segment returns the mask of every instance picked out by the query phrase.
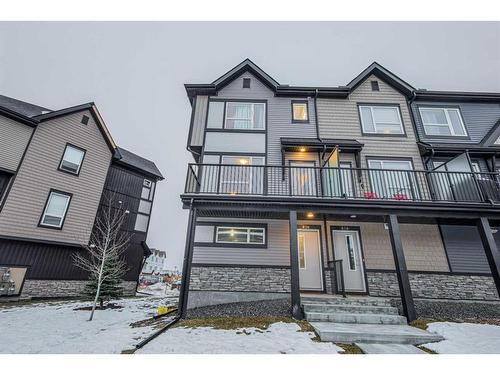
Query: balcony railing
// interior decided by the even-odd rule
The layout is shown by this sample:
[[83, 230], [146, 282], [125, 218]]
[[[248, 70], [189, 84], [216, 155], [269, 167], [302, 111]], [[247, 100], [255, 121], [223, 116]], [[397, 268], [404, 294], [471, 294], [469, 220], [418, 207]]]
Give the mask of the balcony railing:
[[299, 197], [310, 197], [336, 199], [351, 199], [409, 201], [477, 202], [500, 202], [500, 179], [498, 173], [453, 172], [437, 171], [371, 169], [357, 168], [331, 168], [292, 166], [256, 165], [189, 164], [185, 188], [185, 193], [192, 194]]

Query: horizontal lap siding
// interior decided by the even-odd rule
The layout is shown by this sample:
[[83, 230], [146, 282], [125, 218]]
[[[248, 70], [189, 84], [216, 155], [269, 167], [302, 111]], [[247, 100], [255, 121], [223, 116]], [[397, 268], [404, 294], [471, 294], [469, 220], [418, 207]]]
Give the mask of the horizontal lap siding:
[[17, 170], [20, 161], [29, 141], [29, 139], [34, 129], [31, 127], [17, 122], [6, 117], [0, 116], [0, 169], [5, 169], [13, 171]]
[[[423, 141], [441, 143], [479, 143], [496, 123], [500, 118], [500, 105], [497, 103], [459, 103], [453, 102], [447, 103], [439, 102], [417, 101], [412, 103], [412, 109], [414, 114], [415, 124], [420, 136]], [[426, 137], [418, 108], [426, 105], [459, 107], [470, 139], [458, 138], [443, 138], [428, 136]]]
[[232, 222], [237, 223], [256, 223], [268, 225], [267, 238], [268, 248], [226, 247], [212, 247], [194, 246], [193, 263], [226, 264], [257, 265], [276, 265], [289, 266], [289, 236], [288, 221], [282, 220], [258, 220], [225, 218], [200, 218], [198, 221]]
[[[87, 244], [96, 214], [111, 158], [111, 153], [89, 111], [84, 111], [48, 121], [38, 125], [19, 171], [0, 215], [0, 231], [1, 235], [79, 244]], [[56, 189], [73, 194], [64, 225], [62, 230], [58, 230], [38, 227], [38, 223], [43, 211], [50, 189]], [[59, 171], [58, 167], [67, 142], [87, 150], [79, 176], [75, 176]], [[84, 114], [91, 117], [87, 125], [81, 124], [81, 119]]]
[[[389, 85], [374, 76], [370, 76], [350, 94], [348, 99], [318, 99], [318, 112], [320, 136], [326, 138], [354, 139], [364, 144], [361, 161], [361, 167], [367, 168], [366, 156], [412, 158], [415, 169], [423, 169], [421, 158], [419, 153], [407, 103], [405, 97]], [[366, 136], [361, 134], [361, 127], [357, 103], [399, 104], [406, 137]], [[372, 91], [370, 80], [378, 80], [380, 91]]]

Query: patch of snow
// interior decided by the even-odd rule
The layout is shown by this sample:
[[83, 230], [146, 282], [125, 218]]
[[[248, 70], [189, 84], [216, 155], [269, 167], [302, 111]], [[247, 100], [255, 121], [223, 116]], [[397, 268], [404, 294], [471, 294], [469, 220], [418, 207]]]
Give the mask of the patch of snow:
[[423, 346], [438, 353], [445, 354], [500, 354], [500, 326], [484, 324], [463, 323], [441, 322], [437, 322], [428, 324], [428, 331], [442, 336], [446, 339], [440, 342], [424, 344]]
[[[179, 290], [175, 289], [171, 289], [171, 285], [166, 283], [160, 282], [154, 284], [142, 287], [139, 287], [138, 292], [141, 292], [152, 295], [157, 296], [178, 296], [179, 294]], [[142, 293], [138, 293], [139, 297]]]
[[39, 353], [119, 353], [124, 349], [129, 349], [153, 332], [154, 328], [148, 327], [131, 328], [130, 323], [149, 318], [153, 316], [157, 306], [166, 304], [166, 299], [157, 297], [143, 297], [122, 299], [111, 302], [121, 305], [123, 309], [96, 310], [93, 321], [88, 322], [90, 311], [74, 310], [76, 308], [91, 305], [87, 302], [73, 301], [66, 301], [35, 303], [20, 306], [0, 308], [0, 324], [1, 330], [0, 353], [20, 353], [24, 354]]
[[300, 332], [297, 324], [280, 322], [272, 324], [265, 330], [254, 328], [245, 328], [233, 330], [221, 330], [208, 327], [188, 328], [173, 328], [168, 330], [135, 353], [140, 354], [145, 353], [208, 354], [334, 354], [344, 350], [332, 343], [311, 341], [315, 334], [308, 332]]

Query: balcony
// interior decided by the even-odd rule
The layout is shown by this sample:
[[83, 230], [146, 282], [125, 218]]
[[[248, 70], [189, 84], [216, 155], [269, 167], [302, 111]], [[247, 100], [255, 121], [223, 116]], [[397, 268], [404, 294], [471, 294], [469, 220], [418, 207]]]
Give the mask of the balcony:
[[352, 168], [332, 168], [267, 165], [243, 165], [197, 164], [189, 164], [185, 188], [185, 194], [220, 196], [256, 196], [359, 200], [371, 201], [430, 202], [500, 203], [500, 178], [498, 173], [451, 172], [439, 171], [399, 170]]

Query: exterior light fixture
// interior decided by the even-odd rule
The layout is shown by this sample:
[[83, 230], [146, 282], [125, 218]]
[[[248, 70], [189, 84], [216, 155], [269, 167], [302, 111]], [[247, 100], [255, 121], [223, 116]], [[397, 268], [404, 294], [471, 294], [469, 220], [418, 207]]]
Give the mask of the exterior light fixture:
[[306, 150], [306, 148], [304, 147], [300, 147], [299, 150], [301, 152], [305, 152]]
[[306, 214], [307, 218], [314, 218], [314, 213], [310, 212], [309, 212]]
[[354, 218], [353, 219], [357, 217], [356, 215], [350, 215], [350, 218]]
[[239, 159], [239, 164], [244, 165], [248, 164], [248, 159]]

